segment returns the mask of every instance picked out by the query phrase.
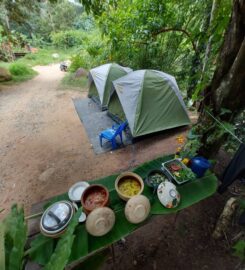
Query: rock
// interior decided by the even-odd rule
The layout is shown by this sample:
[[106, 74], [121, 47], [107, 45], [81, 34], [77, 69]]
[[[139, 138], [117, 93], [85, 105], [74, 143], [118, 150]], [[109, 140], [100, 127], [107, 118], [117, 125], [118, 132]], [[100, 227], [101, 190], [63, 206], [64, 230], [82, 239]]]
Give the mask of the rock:
[[55, 169], [51, 167], [52, 168], [49, 168], [40, 174], [42, 175], [39, 176], [39, 180], [42, 182], [46, 182], [52, 177], [55, 172]]
[[0, 67], [0, 82], [7, 81], [11, 80], [12, 78], [12, 77], [9, 71], [6, 69], [2, 67]]
[[78, 68], [75, 73], [75, 78], [83, 77], [87, 77], [88, 74], [87, 70], [86, 70], [82, 68]]

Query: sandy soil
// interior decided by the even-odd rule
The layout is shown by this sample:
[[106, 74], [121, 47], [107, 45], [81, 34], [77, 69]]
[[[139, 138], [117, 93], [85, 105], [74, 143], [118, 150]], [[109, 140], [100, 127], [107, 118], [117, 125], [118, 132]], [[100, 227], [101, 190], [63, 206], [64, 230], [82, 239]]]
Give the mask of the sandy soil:
[[[0, 92], [0, 201], [1, 208], [8, 209], [15, 202], [23, 204], [28, 213], [32, 204], [67, 191], [72, 184], [78, 181], [92, 179], [108, 175], [118, 171], [126, 170], [136, 165], [162, 155], [174, 152], [177, 148], [176, 135], [185, 133], [185, 129], [170, 131], [152, 138], [148, 138], [135, 144], [111, 153], [95, 155], [85, 131], [74, 108], [72, 98], [86, 95], [78, 91], [60, 90], [59, 84], [64, 74], [59, 69], [58, 64], [42, 67], [35, 67], [40, 74], [32, 80], [13, 86], [4, 86]], [[1, 215], [5, 215], [5, 210]]]
[[[58, 64], [35, 68], [40, 74], [33, 80], [16, 85], [1, 87], [0, 96], [0, 207], [5, 209], [0, 217], [3, 217], [14, 202], [24, 205], [27, 214], [32, 204], [67, 191], [72, 184], [78, 181], [92, 179], [108, 175], [116, 172], [130, 169], [134, 166], [159, 156], [175, 152], [177, 147], [176, 136], [180, 134], [185, 134], [186, 129], [172, 130], [138, 142], [125, 148], [109, 153], [95, 155], [85, 131], [78, 117], [73, 105], [72, 98], [85, 96], [85, 92], [66, 90], [60, 90], [59, 84], [64, 74], [59, 71]], [[174, 215], [156, 217], [148, 224], [127, 238], [126, 243], [122, 245], [116, 243], [115, 250], [116, 258], [114, 268], [110, 257], [104, 265], [103, 269], [178, 269], [235, 269], [239, 262], [231, 256], [230, 247], [226, 240], [215, 242], [211, 239], [211, 233], [224, 204], [224, 200], [221, 196], [217, 195], [183, 211], [176, 220]]]

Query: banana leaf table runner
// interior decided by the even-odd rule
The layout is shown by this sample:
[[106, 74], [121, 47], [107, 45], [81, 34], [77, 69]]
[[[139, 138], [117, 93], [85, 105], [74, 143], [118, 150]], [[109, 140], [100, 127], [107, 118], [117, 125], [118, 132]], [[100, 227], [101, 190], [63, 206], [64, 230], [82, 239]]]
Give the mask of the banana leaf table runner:
[[[107, 247], [128, 235], [148, 221], [152, 215], [162, 215], [174, 213], [190, 206], [210, 196], [216, 192], [217, 186], [217, 179], [215, 175], [209, 172], [203, 177], [176, 187], [181, 195], [181, 203], [177, 208], [171, 209], [167, 209], [162, 206], [157, 198], [157, 194], [153, 195], [152, 190], [146, 186], [145, 186], [143, 194], [149, 198], [151, 202], [151, 212], [147, 221], [137, 225], [129, 223], [124, 216], [124, 212], [125, 202], [120, 199], [117, 194], [114, 185], [115, 180], [118, 175], [113, 175], [103, 178], [89, 181], [90, 184], [100, 183], [108, 188], [110, 195], [110, 202], [109, 207], [114, 210], [116, 217], [116, 222], [111, 232], [101, 237], [94, 237], [88, 234], [85, 228], [85, 224], [80, 224], [76, 227], [74, 240], [71, 254], [69, 259], [69, 263], [80, 260], [101, 249]], [[32, 243], [29, 255], [32, 260], [42, 265], [44, 265], [49, 259], [55, 247], [57, 240], [49, 238], [39, 234]], [[152, 161], [143, 164], [135, 168], [133, 171], [138, 174], [144, 179], [151, 169], [160, 169], [162, 163], [173, 158], [173, 154], [169, 156], [161, 157]], [[69, 199], [67, 193], [53, 198], [49, 203], [45, 205], [45, 208], [56, 201]]]

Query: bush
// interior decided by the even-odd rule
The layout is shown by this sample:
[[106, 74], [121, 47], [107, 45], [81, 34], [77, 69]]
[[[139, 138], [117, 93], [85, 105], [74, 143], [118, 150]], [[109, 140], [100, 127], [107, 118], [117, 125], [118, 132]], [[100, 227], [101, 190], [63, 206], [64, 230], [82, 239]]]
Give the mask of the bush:
[[105, 45], [101, 42], [96, 41], [91, 43], [86, 47], [86, 49], [90, 56], [91, 55], [93, 57], [95, 57], [101, 55], [103, 51], [104, 46]]
[[14, 63], [10, 65], [9, 68], [10, 73], [14, 76], [24, 76], [33, 75], [37, 73], [30, 67], [22, 63]]
[[87, 52], [83, 51], [81, 51], [81, 52], [73, 56], [72, 56], [71, 60], [71, 64], [69, 70], [69, 71], [74, 72], [79, 68], [81, 68], [81, 67], [86, 69], [90, 69], [91, 67], [91, 58]]
[[70, 48], [76, 46], [81, 45], [86, 38], [84, 35], [84, 33], [78, 30], [71, 30], [67, 31], [63, 31], [56, 33], [52, 33], [51, 35], [52, 44], [59, 48]]
[[87, 69], [104, 64], [112, 60], [109, 57], [110, 53], [110, 49], [107, 44], [107, 40], [101, 38], [100, 32], [96, 31], [94, 31], [87, 34], [86, 39], [83, 40], [82, 49], [80, 49], [78, 53], [71, 58], [72, 63], [69, 70], [74, 73], [80, 67]]

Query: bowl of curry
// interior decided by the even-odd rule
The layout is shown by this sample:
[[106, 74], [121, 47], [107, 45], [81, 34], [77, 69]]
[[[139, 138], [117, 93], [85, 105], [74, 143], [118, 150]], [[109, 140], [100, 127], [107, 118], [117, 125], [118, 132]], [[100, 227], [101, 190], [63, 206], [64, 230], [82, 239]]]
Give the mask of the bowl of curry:
[[144, 183], [141, 177], [138, 175], [134, 173], [130, 172], [125, 172], [120, 175], [117, 178], [115, 182], [115, 188], [117, 192], [119, 197], [124, 200], [127, 201], [134, 196], [139, 195], [143, 192], [144, 187]]
[[82, 195], [81, 202], [84, 211], [88, 214], [95, 209], [101, 207], [107, 206], [109, 202], [109, 193], [107, 189], [107, 188], [102, 185], [97, 184], [91, 185], [90, 186], [86, 188]]

